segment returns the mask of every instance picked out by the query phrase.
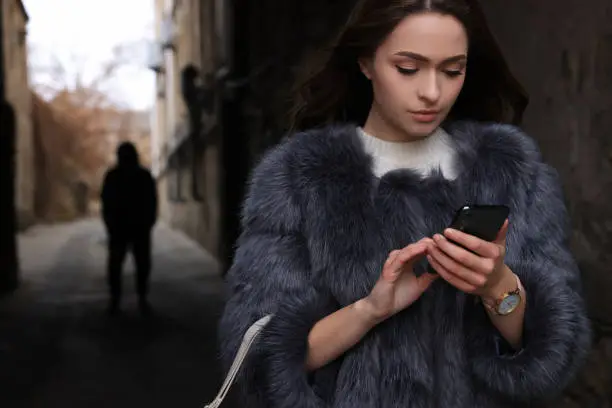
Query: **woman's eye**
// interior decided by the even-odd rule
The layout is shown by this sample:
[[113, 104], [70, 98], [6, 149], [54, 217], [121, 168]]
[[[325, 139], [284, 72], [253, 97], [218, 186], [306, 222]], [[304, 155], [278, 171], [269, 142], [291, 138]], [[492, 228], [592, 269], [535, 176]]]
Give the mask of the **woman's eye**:
[[445, 70], [444, 73], [450, 77], [456, 77], [464, 74], [462, 70]]
[[450, 77], [456, 77], [464, 74], [465, 72], [465, 65], [463, 64], [452, 64], [451, 66], [447, 66], [442, 68], [442, 72], [446, 75]]
[[406, 68], [398, 66], [396, 67], [399, 73], [405, 75], [410, 75], [415, 74], [418, 70], [419, 69], [413, 68]]

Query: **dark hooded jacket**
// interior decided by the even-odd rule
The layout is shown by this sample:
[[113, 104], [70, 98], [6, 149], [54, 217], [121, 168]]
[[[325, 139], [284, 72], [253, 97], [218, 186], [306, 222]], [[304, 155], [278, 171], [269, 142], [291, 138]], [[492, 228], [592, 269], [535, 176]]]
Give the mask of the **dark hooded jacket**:
[[[590, 330], [581, 293], [580, 274], [568, 247], [568, 218], [556, 172], [543, 162], [535, 142], [516, 128], [505, 125], [462, 122], [447, 126], [457, 153], [458, 179], [446, 181], [439, 172], [424, 178], [407, 169], [394, 170], [379, 178], [372, 175], [370, 155], [366, 154], [353, 126], [333, 126], [294, 135], [266, 154], [253, 173], [242, 219], [243, 228], [234, 262], [227, 276], [230, 295], [220, 323], [220, 345], [227, 369], [249, 325], [268, 313], [276, 313], [251, 351], [237, 380], [243, 404], [251, 408], [481, 408], [526, 406], [560, 393], [581, 365], [590, 346]], [[527, 293], [523, 349], [513, 353], [491, 323], [482, 305], [439, 278], [415, 304], [372, 329], [358, 344], [335, 361], [309, 375], [305, 370], [308, 333], [318, 320], [367, 295], [376, 282], [389, 252], [442, 230], [450, 221], [456, 209], [465, 204], [507, 204], [511, 210], [506, 262], [522, 281]]]
[[107, 172], [104, 178], [101, 196], [103, 221], [109, 231], [121, 233], [142, 232], [150, 230], [155, 223], [157, 216], [157, 194], [155, 181], [149, 171], [140, 165], [136, 149], [131, 143], [127, 142], [120, 145], [117, 151], [117, 164]]

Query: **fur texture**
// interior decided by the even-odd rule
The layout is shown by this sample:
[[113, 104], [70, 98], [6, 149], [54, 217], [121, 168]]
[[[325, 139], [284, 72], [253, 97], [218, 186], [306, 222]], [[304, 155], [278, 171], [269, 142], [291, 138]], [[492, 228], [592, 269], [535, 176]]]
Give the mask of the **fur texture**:
[[[528, 405], [559, 393], [578, 369], [590, 345], [590, 328], [581, 296], [580, 275], [566, 243], [569, 228], [562, 192], [555, 172], [542, 161], [535, 142], [513, 126], [460, 122], [446, 128], [456, 145], [460, 177], [448, 182], [437, 172], [423, 179], [410, 170], [396, 170], [376, 179], [371, 170], [371, 158], [363, 150], [353, 125], [334, 126], [297, 134], [267, 153], [254, 172], [243, 212], [243, 231], [233, 266], [228, 275], [229, 299], [220, 323], [220, 341], [225, 367], [229, 366], [248, 326], [267, 313], [277, 313], [248, 358], [238, 380], [245, 406], [257, 408], [272, 407], [310, 408], [319, 407], [350, 408], [512, 407]], [[524, 349], [512, 354], [474, 297], [458, 291], [440, 279], [413, 305], [376, 327], [357, 345], [338, 360], [308, 376], [304, 369], [308, 333], [315, 322], [332, 312], [369, 294], [390, 251], [442, 230], [450, 221], [456, 209], [466, 203], [509, 205], [511, 210], [506, 262], [521, 279], [528, 294]]]

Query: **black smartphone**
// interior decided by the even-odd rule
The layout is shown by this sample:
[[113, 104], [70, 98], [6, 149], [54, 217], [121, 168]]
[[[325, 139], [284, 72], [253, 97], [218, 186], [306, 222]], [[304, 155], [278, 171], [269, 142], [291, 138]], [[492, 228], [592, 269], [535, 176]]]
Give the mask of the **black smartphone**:
[[[486, 241], [494, 241], [499, 231], [508, 217], [511, 209], [504, 205], [466, 205], [458, 209], [449, 227], [477, 237]], [[437, 273], [429, 264], [426, 269], [431, 273]]]
[[486, 241], [494, 241], [499, 231], [508, 217], [510, 211], [508, 207], [504, 205], [466, 205], [457, 210], [454, 218], [449, 227], [477, 237]]

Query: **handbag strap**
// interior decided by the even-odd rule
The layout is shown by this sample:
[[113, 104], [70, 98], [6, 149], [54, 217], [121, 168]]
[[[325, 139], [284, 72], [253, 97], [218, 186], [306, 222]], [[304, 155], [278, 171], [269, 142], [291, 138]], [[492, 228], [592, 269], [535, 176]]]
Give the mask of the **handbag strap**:
[[203, 407], [205, 408], [218, 408], [225, 398], [248, 353], [256, 338], [264, 328], [270, 321], [273, 316], [272, 314], [263, 317], [250, 326], [243, 337], [243, 340], [239, 348], [227, 375], [217, 395], [213, 401]]

